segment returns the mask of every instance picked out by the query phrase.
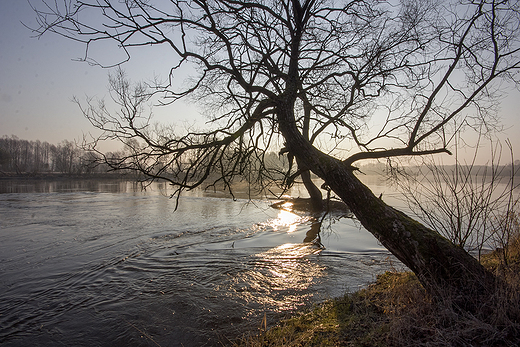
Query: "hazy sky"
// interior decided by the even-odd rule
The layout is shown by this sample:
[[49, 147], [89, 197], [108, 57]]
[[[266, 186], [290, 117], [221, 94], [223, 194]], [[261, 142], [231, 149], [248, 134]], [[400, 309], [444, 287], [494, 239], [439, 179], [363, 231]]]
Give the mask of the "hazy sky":
[[[83, 134], [94, 130], [75, 104], [70, 100], [75, 96], [84, 100], [86, 95], [101, 97], [107, 95], [107, 78], [108, 70], [73, 60], [84, 55], [84, 45], [50, 34], [38, 39], [22, 23], [32, 26], [36, 26], [35, 16], [26, 0], [0, 0], [0, 135], [15, 135], [22, 139], [46, 141], [52, 143], [57, 143], [65, 139], [72, 140], [81, 138]], [[168, 70], [168, 53], [151, 50], [132, 59], [131, 63], [123, 66], [133, 76], [152, 79], [154, 74], [163, 76]], [[503, 103], [501, 113], [504, 124], [508, 129], [502, 138], [510, 138], [517, 153], [516, 158], [520, 157], [520, 92], [513, 90], [511, 94]], [[173, 111], [159, 113], [158, 120], [170, 122], [188, 120], [194, 117], [188, 109], [177, 108]], [[31, 0], [35, 3], [39, 0]]]

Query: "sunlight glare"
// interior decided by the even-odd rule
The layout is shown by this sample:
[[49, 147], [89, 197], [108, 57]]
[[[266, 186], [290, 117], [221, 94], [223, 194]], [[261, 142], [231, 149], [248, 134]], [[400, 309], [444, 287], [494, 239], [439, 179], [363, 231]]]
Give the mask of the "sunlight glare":
[[279, 212], [276, 219], [274, 219], [267, 224], [270, 226], [276, 231], [286, 228], [288, 233], [295, 232], [298, 225], [306, 221], [306, 218], [303, 218], [291, 212], [293, 204], [290, 202], [285, 202], [281, 207], [283, 208]]
[[[313, 295], [306, 290], [316, 279], [323, 276], [325, 268], [311, 257], [318, 254], [323, 250], [314, 245], [306, 243], [287, 243], [255, 255], [254, 265], [253, 269], [243, 272], [234, 278], [235, 284], [240, 290], [235, 293], [248, 301], [259, 301], [263, 304], [274, 308], [278, 311], [292, 310], [304, 304], [306, 299]], [[269, 294], [259, 296], [259, 292]]]

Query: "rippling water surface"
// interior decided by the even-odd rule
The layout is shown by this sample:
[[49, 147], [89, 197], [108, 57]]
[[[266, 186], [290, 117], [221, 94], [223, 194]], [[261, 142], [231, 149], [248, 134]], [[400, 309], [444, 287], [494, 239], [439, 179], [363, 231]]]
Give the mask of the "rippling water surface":
[[268, 326], [295, 310], [367, 284], [378, 274], [395, 264], [384, 249], [352, 219], [332, 213], [321, 225], [320, 242], [303, 242], [315, 238], [316, 220], [308, 213], [274, 209], [267, 200], [236, 200], [196, 191], [181, 197], [179, 208], [174, 212], [176, 201], [167, 197], [161, 184], [144, 191], [130, 182], [79, 181], [75, 182], [3, 181], [0, 185], [0, 262], [0, 345], [12, 346], [214, 346], [258, 329], [265, 314]]

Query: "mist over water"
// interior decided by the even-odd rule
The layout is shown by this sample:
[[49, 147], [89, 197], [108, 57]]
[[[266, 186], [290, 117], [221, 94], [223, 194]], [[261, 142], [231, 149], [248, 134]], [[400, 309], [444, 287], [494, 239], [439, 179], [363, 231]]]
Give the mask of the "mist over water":
[[155, 185], [143, 192], [137, 184], [121, 181], [72, 181], [68, 182], [24, 181], [0, 181], [0, 196], [0, 343], [4, 346], [205, 346], [214, 346], [249, 332], [257, 332], [265, 313], [268, 326], [296, 310], [368, 284], [379, 273], [398, 265], [384, 248], [352, 219], [333, 214], [326, 218], [321, 229], [321, 242], [304, 242], [316, 220], [308, 213], [273, 209], [269, 200], [228, 199], [224, 194], [195, 191], [181, 197], [178, 209], [174, 213], [176, 201], [167, 197], [166, 185]]

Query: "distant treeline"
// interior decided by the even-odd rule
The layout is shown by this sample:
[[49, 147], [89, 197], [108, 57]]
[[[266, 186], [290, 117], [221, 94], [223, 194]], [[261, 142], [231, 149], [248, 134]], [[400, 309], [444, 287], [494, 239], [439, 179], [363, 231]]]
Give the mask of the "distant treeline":
[[[65, 140], [56, 145], [40, 140], [32, 141], [20, 139], [16, 136], [7, 136], [0, 137], [0, 177], [34, 176], [39, 175], [55, 174], [76, 175], [112, 175], [139, 176], [139, 173], [131, 171], [131, 169], [124, 169], [116, 171], [110, 169], [108, 165], [103, 163], [103, 159], [100, 155], [93, 152], [85, 150], [74, 142]], [[286, 162], [277, 153], [271, 152], [267, 154], [265, 159], [270, 167], [277, 167], [280, 172], [284, 172], [287, 168]], [[121, 152], [105, 153], [107, 158], [116, 158], [124, 155], [124, 148]], [[168, 172], [164, 171], [164, 175], [168, 176]]]
[[[5, 135], [0, 138], [0, 176], [7, 176], [33, 174], [61, 174], [74, 175], [107, 174], [109, 167], [105, 164], [101, 164], [97, 154], [83, 149], [74, 142], [65, 140], [56, 145], [38, 140], [34, 141], [23, 140], [13, 135], [9, 137]], [[389, 167], [384, 163], [367, 163], [359, 167], [364, 174], [388, 174]], [[287, 169], [287, 163], [276, 153], [270, 151], [265, 159], [271, 167], [278, 167], [281, 173]], [[520, 175], [520, 160], [515, 160], [514, 165], [501, 165], [495, 168], [499, 176], [510, 176], [514, 169], [515, 176]], [[409, 174], [426, 174], [431, 170], [427, 166], [403, 166]], [[490, 175], [489, 167], [484, 165], [471, 167], [472, 174], [479, 175]], [[442, 166], [445, 171], [455, 170], [455, 166]], [[128, 173], [123, 170], [117, 174]]]
[[74, 175], [107, 173], [109, 167], [102, 165], [93, 165], [96, 154], [82, 150], [76, 143], [65, 140], [56, 145], [47, 142], [22, 140], [15, 136], [4, 136], [0, 138], [0, 175], [7, 176], [15, 175], [57, 173]]

